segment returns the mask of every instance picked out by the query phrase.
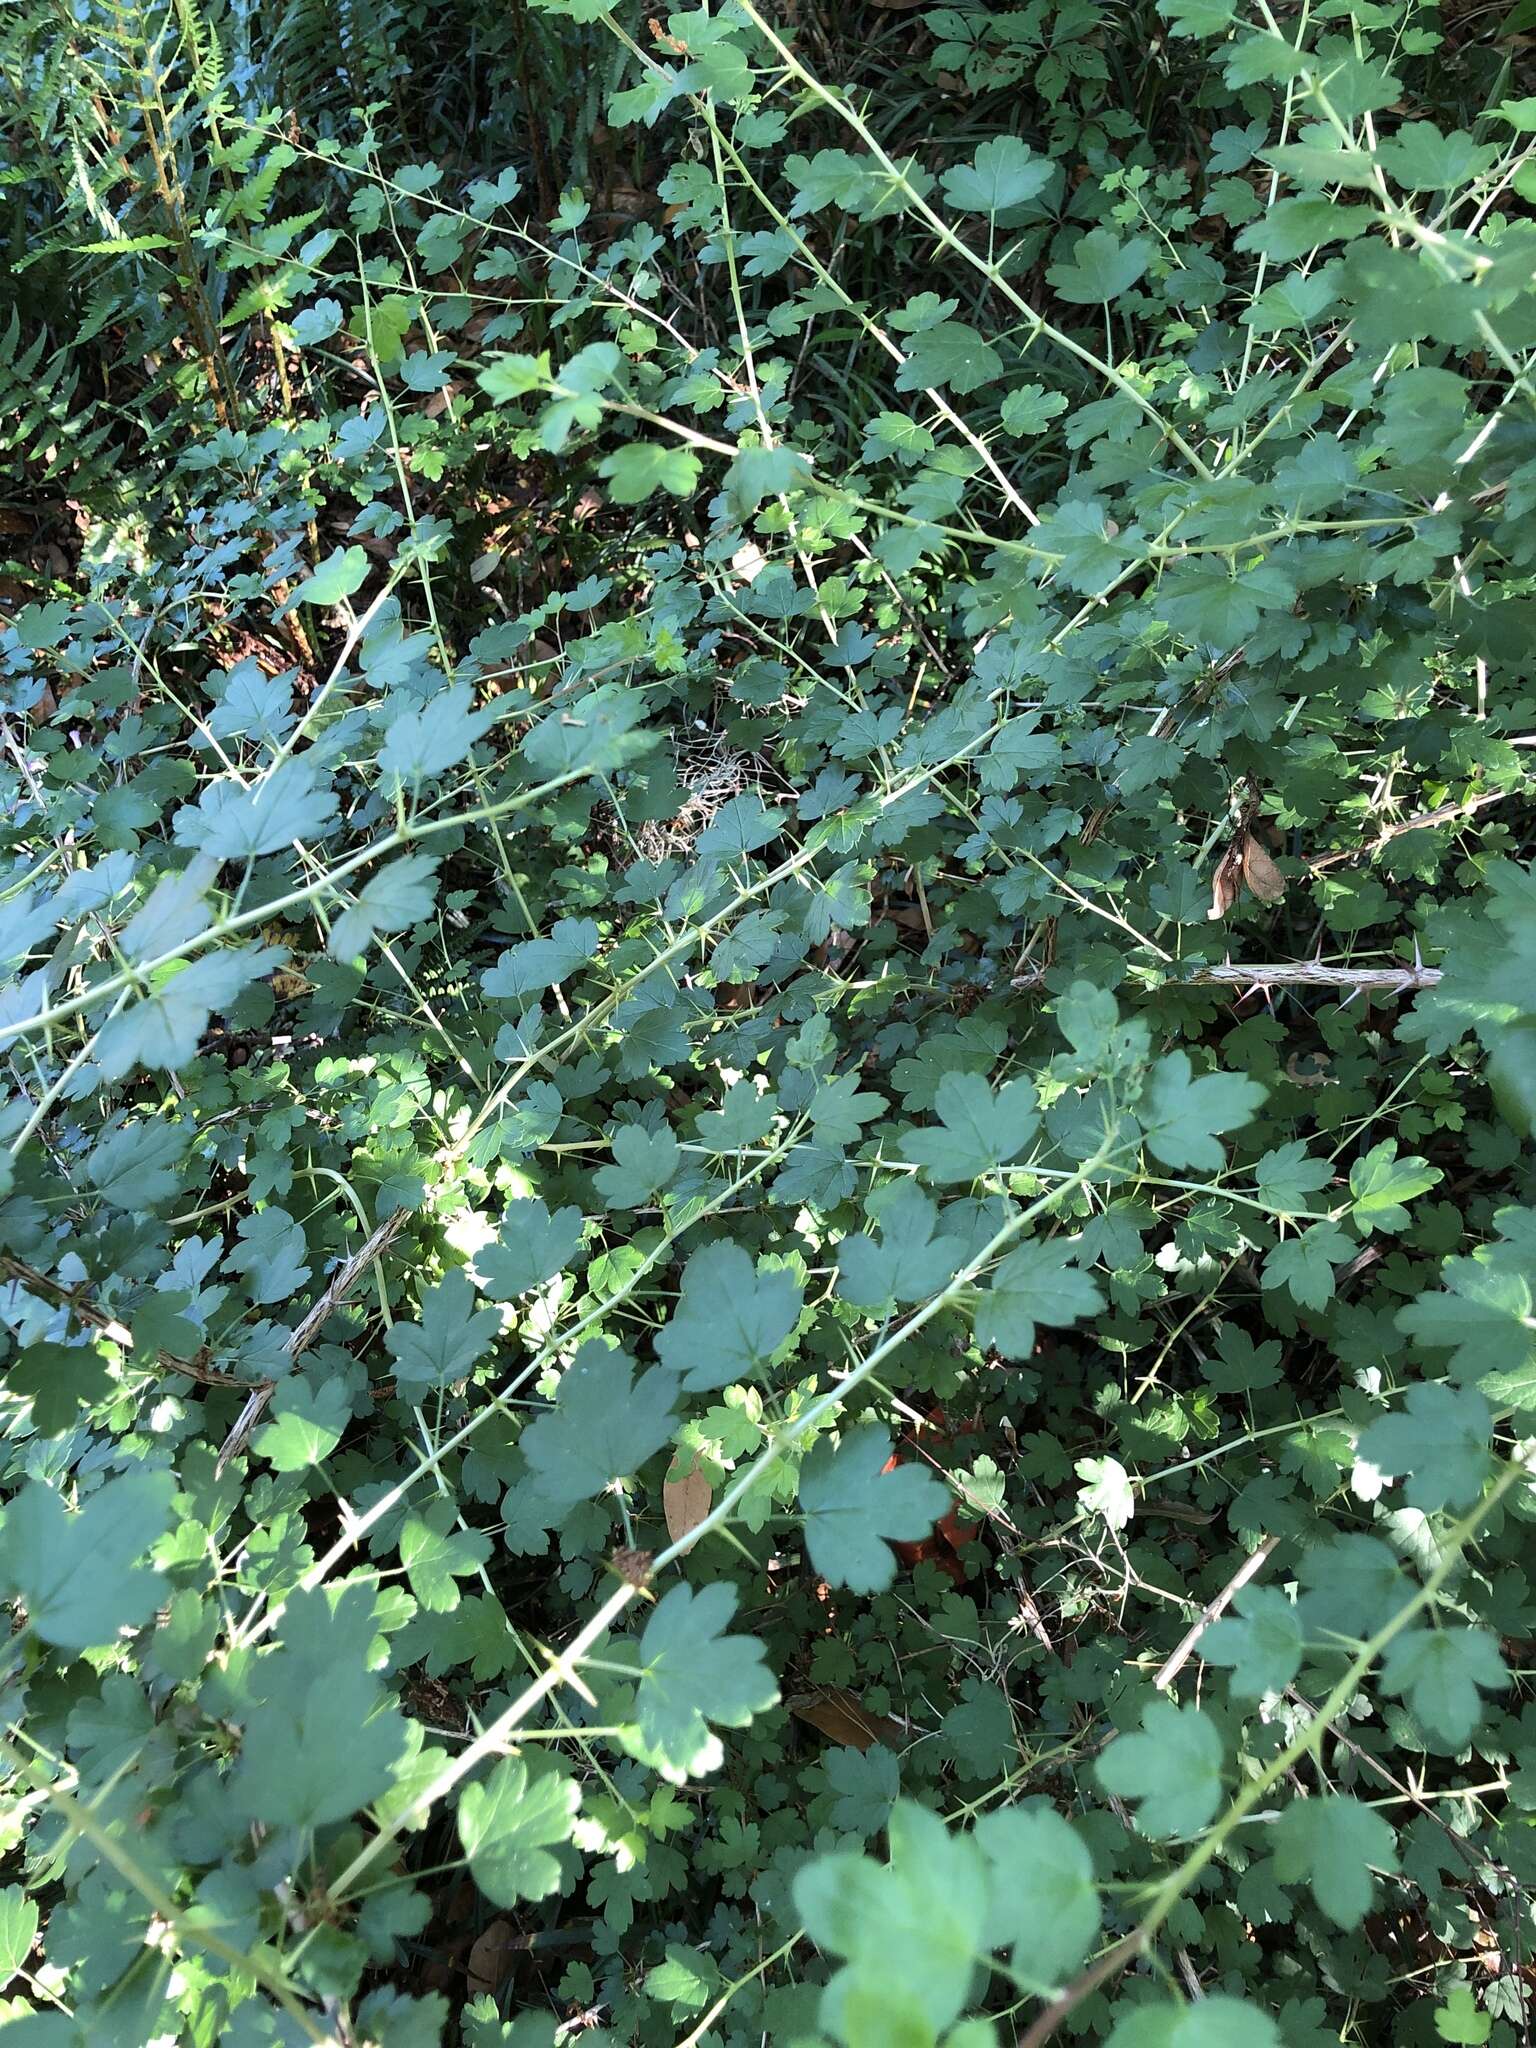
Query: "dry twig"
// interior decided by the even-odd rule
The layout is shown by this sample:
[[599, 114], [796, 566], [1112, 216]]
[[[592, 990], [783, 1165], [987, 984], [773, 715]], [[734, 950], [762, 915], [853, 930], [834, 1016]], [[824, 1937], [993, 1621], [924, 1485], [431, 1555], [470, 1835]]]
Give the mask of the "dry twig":
[[[1443, 970], [1418, 965], [1384, 968], [1337, 967], [1314, 961], [1202, 965], [1186, 971], [1169, 986], [1219, 985], [1250, 989], [1278, 986], [1310, 986], [1335, 989], [1350, 995], [1362, 993], [1397, 995], [1421, 992], [1439, 985]], [[1040, 987], [1044, 977], [1039, 972], [1014, 977], [1010, 986], [1019, 991]]]
[[[79, 1322], [127, 1350], [135, 1349], [132, 1334], [120, 1320], [99, 1308], [79, 1287], [72, 1287], [53, 1276], [41, 1272], [10, 1253], [0, 1252], [0, 1277], [12, 1279], [32, 1294], [72, 1313]], [[235, 1389], [246, 1384], [209, 1367], [205, 1349], [186, 1360], [161, 1351], [155, 1354], [157, 1364], [207, 1386]]]
[[1226, 1584], [1206, 1605], [1153, 1679], [1155, 1689], [1165, 1691], [1189, 1659], [1207, 1629], [1220, 1617], [1239, 1591], [1253, 1579], [1267, 1562], [1280, 1538], [1271, 1535], [1247, 1558]]
[[[343, 1300], [370, 1263], [386, 1251], [402, 1227], [407, 1213], [398, 1208], [370, 1233], [369, 1237], [337, 1270], [318, 1299], [291, 1334], [283, 1348], [289, 1359], [296, 1358], [312, 1343], [330, 1315]], [[216, 1477], [245, 1445], [268, 1404], [278, 1382], [269, 1379], [254, 1388], [226, 1438], [216, 1464]]]

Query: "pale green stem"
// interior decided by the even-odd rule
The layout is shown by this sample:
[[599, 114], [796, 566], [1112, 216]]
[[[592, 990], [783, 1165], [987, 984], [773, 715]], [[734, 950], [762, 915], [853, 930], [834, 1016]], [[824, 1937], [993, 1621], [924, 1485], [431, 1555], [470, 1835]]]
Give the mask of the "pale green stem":
[[[1042, 1214], [1056, 1205], [1071, 1186], [1088, 1180], [1109, 1155], [1112, 1140], [1108, 1140], [1078, 1171], [1075, 1179], [1039, 1198], [1004, 1225], [948, 1283], [876, 1345], [836, 1385], [778, 1431], [753, 1463], [725, 1490], [696, 1528], [655, 1556], [650, 1575], [654, 1578], [728, 1520], [736, 1506], [787, 1453], [843, 1407], [853, 1391], [879, 1369], [881, 1364], [976, 1281], [992, 1260]], [[478, 1737], [444, 1767], [418, 1798], [363, 1847], [330, 1886], [331, 1897], [344, 1898], [358, 1879], [389, 1848], [399, 1831], [424, 1819], [436, 1803], [473, 1773], [486, 1758], [499, 1754], [534, 1707], [560, 1682], [577, 1683], [580, 1662], [638, 1595], [641, 1588], [627, 1581], [618, 1585], [565, 1650], [551, 1656], [550, 1665]]]
[[19, 1776], [31, 1782], [73, 1832], [89, 1842], [99, 1855], [122, 1876], [175, 1936], [183, 1950], [201, 1948], [262, 1985], [317, 2048], [342, 2048], [335, 2034], [317, 2025], [298, 1999], [280, 1968], [263, 1953], [239, 1950], [208, 1929], [197, 1926], [158, 1881], [132, 1854], [119, 1833], [107, 1828], [90, 1807], [62, 1787], [47, 1780], [42, 1764], [21, 1756], [9, 1742], [0, 1737], [0, 1758]]

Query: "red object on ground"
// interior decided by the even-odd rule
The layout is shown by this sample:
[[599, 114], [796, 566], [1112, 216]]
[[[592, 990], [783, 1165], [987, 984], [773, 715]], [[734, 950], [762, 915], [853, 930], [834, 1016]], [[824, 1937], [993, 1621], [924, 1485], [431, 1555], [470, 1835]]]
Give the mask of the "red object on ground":
[[[953, 1507], [941, 1518], [929, 1538], [919, 1542], [891, 1541], [891, 1547], [902, 1562], [910, 1567], [925, 1562], [933, 1563], [958, 1586], [964, 1583], [969, 1576], [958, 1554], [974, 1534], [962, 1521], [958, 1507]], [[933, 1453], [948, 1447], [952, 1443], [954, 1433], [946, 1413], [940, 1405], [929, 1410], [927, 1419], [934, 1429], [928, 1440], [928, 1461]], [[898, 1449], [881, 1470], [888, 1472], [907, 1461]], [[916, 1445], [910, 1434], [901, 1440], [906, 1448], [917, 1449]]]

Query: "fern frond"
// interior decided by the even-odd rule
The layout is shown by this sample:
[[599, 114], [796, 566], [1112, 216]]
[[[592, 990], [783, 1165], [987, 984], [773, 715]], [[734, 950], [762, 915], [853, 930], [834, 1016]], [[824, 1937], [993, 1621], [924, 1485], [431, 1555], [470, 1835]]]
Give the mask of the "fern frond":
[[114, 468], [108, 445], [113, 430], [95, 401], [79, 399], [79, 375], [70, 361], [71, 351], [61, 347], [49, 352], [43, 332], [28, 336], [15, 310], [0, 334], [0, 472], [24, 483], [68, 481], [73, 492], [83, 493], [110, 482]]

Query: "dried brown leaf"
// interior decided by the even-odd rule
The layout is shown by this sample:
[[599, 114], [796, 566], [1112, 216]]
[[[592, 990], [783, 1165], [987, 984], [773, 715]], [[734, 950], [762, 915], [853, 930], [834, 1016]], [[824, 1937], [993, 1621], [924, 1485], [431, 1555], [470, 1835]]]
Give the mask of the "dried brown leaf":
[[1297, 1053], [1290, 1054], [1286, 1064], [1287, 1075], [1298, 1086], [1312, 1088], [1333, 1085], [1334, 1078], [1331, 1074], [1332, 1059], [1327, 1053]]
[[1214, 871], [1212, 881], [1212, 905], [1207, 914], [1208, 921], [1217, 921], [1224, 918], [1239, 897], [1242, 878], [1242, 860], [1240, 848], [1231, 845], [1222, 856]]
[[748, 584], [752, 584], [767, 566], [767, 559], [762, 550], [755, 542], [748, 541], [734, 553], [731, 559], [731, 568], [740, 580]]
[[468, 1986], [472, 1995], [495, 1995], [506, 1977], [515, 1940], [515, 1929], [507, 1918], [499, 1917], [490, 1922], [479, 1935], [470, 1950], [467, 1961]]
[[865, 1709], [854, 1694], [841, 1687], [822, 1687], [813, 1692], [791, 1697], [785, 1701], [791, 1713], [813, 1726], [834, 1743], [866, 1751], [877, 1743], [896, 1750], [906, 1741], [906, 1732], [901, 1725], [888, 1717], [874, 1714]]
[[674, 1543], [684, 1541], [706, 1518], [712, 1506], [712, 1488], [701, 1469], [686, 1470], [675, 1460], [665, 1477], [662, 1493], [663, 1510], [668, 1531]]
[[1241, 868], [1243, 880], [1251, 894], [1264, 904], [1276, 904], [1284, 898], [1288, 886], [1286, 879], [1259, 839], [1253, 833], [1246, 833], [1241, 843]]

